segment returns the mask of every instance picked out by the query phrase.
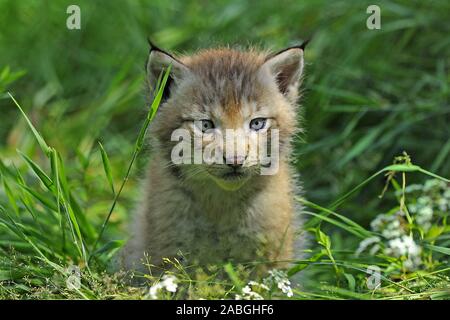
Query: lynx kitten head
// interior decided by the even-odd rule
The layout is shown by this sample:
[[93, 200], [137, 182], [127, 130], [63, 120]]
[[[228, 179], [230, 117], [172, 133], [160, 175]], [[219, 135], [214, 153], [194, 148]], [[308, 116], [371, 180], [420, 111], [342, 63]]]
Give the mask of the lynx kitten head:
[[[223, 189], [233, 191], [239, 189], [261, 175], [262, 169], [267, 168], [277, 169], [279, 163], [273, 163], [285, 159], [289, 155], [291, 138], [296, 131], [296, 105], [298, 97], [298, 88], [303, 68], [303, 46], [289, 48], [274, 54], [258, 52], [254, 50], [242, 51], [227, 49], [213, 49], [201, 51], [195, 55], [176, 57], [157, 48], [151, 49], [147, 65], [147, 78], [149, 90], [154, 90], [163, 71], [171, 65], [171, 72], [164, 91], [163, 99], [151, 129], [151, 134], [155, 141], [156, 152], [160, 152], [163, 158], [183, 182], [217, 185]], [[174, 161], [174, 155], [180, 156], [183, 161]], [[178, 148], [180, 138], [184, 143], [183, 148]], [[260, 156], [263, 152], [266, 156], [263, 162]]]

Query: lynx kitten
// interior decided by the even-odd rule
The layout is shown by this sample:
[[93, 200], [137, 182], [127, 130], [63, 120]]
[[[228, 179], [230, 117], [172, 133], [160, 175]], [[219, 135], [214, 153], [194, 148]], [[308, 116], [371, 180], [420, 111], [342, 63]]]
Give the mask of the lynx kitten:
[[[129, 242], [122, 251], [121, 257], [122, 267], [131, 270], [143, 270], [143, 257], [147, 255], [153, 265], [161, 265], [163, 258], [175, 257], [181, 252], [189, 262], [205, 265], [230, 261], [238, 263], [261, 262], [261, 270], [271, 267], [284, 267], [299, 255], [302, 241], [298, 236], [301, 230], [298, 207], [294, 199], [299, 189], [294, 169], [290, 167], [291, 140], [297, 131], [297, 110], [298, 90], [303, 68], [304, 45], [289, 48], [274, 54], [253, 50], [243, 51], [226, 48], [203, 50], [191, 56], [174, 56], [153, 46], [150, 52], [147, 65], [147, 75], [148, 87], [154, 89], [162, 72], [171, 64], [171, 73], [164, 92], [163, 100], [149, 130], [152, 148], [152, 156], [146, 177], [139, 208], [131, 225]], [[222, 145], [215, 145], [215, 150], [223, 154], [218, 161], [206, 163], [173, 163], [173, 151], [178, 142], [173, 140], [172, 133], [178, 129], [183, 129], [192, 136], [204, 135], [225, 137]], [[253, 147], [246, 139], [237, 141], [237, 135], [225, 135], [227, 129], [242, 132], [247, 136], [255, 137], [277, 131], [277, 157], [276, 172], [262, 175], [260, 170], [267, 166], [258, 161], [250, 160], [249, 155]], [[232, 153], [224, 145], [233, 145], [246, 140], [242, 150]], [[199, 148], [205, 151], [207, 145], [203, 141]]]

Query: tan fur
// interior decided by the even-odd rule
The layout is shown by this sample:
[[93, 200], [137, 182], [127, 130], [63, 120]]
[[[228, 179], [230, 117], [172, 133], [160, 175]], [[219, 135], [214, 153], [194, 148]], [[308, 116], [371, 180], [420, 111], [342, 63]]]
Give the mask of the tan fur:
[[[160, 50], [152, 51], [149, 60], [149, 86], [154, 87], [157, 74], [163, 67], [172, 63], [174, 82], [171, 86], [170, 98], [161, 105], [150, 130], [150, 135], [153, 152], [143, 189], [141, 202], [130, 228], [130, 239], [121, 255], [122, 266], [127, 269], [143, 270], [142, 260], [146, 252], [153, 264], [160, 265], [163, 258], [175, 257], [180, 252], [191, 262], [206, 264], [230, 261], [242, 263], [259, 261], [268, 262], [263, 267], [283, 266], [301, 252], [294, 252], [295, 232], [299, 231], [298, 216], [293, 199], [299, 188], [289, 163], [291, 137], [298, 131], [296, 103], [298, 86], [303, 64], [303, 49], [293, 48], [276, 55], [270, 55], [252, 50], [244, 52], [228, 49], [216, 49], [202, 51], [192, 56], [173, 58]], [[182, 128], [192, 130], [192, 120], [211, 118], [223, 128], [239, 128], [248, 126], [248, 121], [260, 115], [271, 119], [271, 129], [280, 129], [280, 167], [277, 174], [265, 176], [253, 173], [256, 167], [250, 167], [251, 177], [238, 190], [228, 191], [223, 189], [211, 179], [205, 170], [206, 165], [173, 165], [170, 160], [170, 153], [175, 143], [169, 140], [173, 129]]]

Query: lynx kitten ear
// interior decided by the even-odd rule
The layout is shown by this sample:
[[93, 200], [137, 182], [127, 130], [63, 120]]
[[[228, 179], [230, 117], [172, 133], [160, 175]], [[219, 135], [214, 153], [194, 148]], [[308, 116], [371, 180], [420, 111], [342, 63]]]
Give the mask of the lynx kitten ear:
[[163, 99], [164, 100], [168, 98], [170, 94], [171, 87], [187, 73], [188, 69], [185, 65], [175, 58], [170, 54], [158, 48], [150, 43], [150, 51], [146, 67], [149, 90], [153, 93], [156, 88], [158, 80], [162, 73], [172, 64], [171, 72], [170, 74], [164, 90]]
[[292, 101], [296, 101], [299, 82], [303, 71], [303, 57], [305, 44], [302, 45], [285, 49], [275, 54], [268, 56], [264, 64], [275, 77], [277, 82], [278, 87], [282, 94]]

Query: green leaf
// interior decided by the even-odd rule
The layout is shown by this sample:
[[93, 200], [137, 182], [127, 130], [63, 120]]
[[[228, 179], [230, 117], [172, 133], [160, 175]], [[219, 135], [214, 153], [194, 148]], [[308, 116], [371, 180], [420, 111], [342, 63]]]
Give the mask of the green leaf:
[[346, 273], [344, 273], [344, 275], [347, 280], [349, 287], [350, 291], [353, 291], [354, 293], [356, 286], [356, 282], [354, 277], [353, 276], [353, 275]]
[[335, 201], [329, 206], [331, 210], [334, 210], [342, 204], [347, 199], [380, 174], [391, 171], [406, 172], [419, 172], [446, 182], [450, 182], [450, 180], [423, 169], [416, 165], [408, 164], [410, 165], [404, 164], [393, 164], [382, 169], [377, 172], [368, 178]]
[[104, 245], [93, 253], [92, 252], [92, 256], [97, 256], [104, 255], [108, 257], [106, 258], [110, 258], [112, 254], [119, 249], [125, 244], [125, 240], [111, 240], [113, 241], [109, 241]]
[[46, 143], [45, 141], [39, 133], [35, 128], [23, 110], [15, 99], [11, 94], [9, 91], [8, 94], [15, 104], [22, 114], [36, 139], [42, 150], [48, 157], [51, 151], [50, 148]]
[[[106, 218], [102, 225], [101, 229], [96, 240], [93, 245], [92, 250], [94, 251], [101, 238], [105, 230], [107, 225], [116, 205], [120, 195], [131, 172], [134, 163], [142, 147], [145, 135], [147, 131], [149, 125], [156, 113], [161, 101], [165, 85], [166, 85], [171, 69], [171, 65], [165, 70], [165, 72], [162, 81], [158, 81], [159, 85], [157, 94], [152, 103], [147, 115], [147, 117], [142, 127], [141, 128], [137, 139], [132, 157], [128, 166], [126, 174], [118, 191], [115, 195], [113, 202]], [[92, 257], [93, 256], [89, 256], [88, 264], [89, 262]]]
[[163, 92], [169, 76], [171, 69], [171, 65], [165, 70], [164, 76], [161, 81], [158, 81], [159, 84], [157, 93], [148, 111], [146, 120], [140, 131], [138, 138], [136, 142], [136, 150], [139, 151], [142, 147], [144, 140], [146, 132], [150, 123], [153, 119], [156, 114], [162, 99]]
[[232, 265], [231, 263], [227, 263], [224, 267], [225, 272], [226, 272], [233, 283], [239, 291], [242, 289], [243, 285]]
[[58, 210], [56, 205], [49, 199], [30, 188], [28, 186], [22, 185], [19, 184], [21, 188], [22, 188], [39, 201], [47, 208], [51, 210], [56, 211]]
[[[322, 219], [323, 215], [316, 215], [317, 220], [321, 219], [327, 221], [336, 225], [358, 236], [363, 238], [368, 237], [372, 235], [372, 233], [350, 219], [331, 210], [322, 207], [303, 198], [297, 198], [298, 201], [307, 206], [314, 209], [324, 212], [326, 216], [331, 215], [335, 216], [341, 220], [345, 223], [345, 225], [335, 220], [331, 221], [331, 219]], [[305, 225], [305, 228], [309, 228], [316, 224], [316, 220], [312, 219]]]
[[446, 255], [450, 255], [450, 248], [449, 248], [438, 246], [428, 244], [424, 244], [425, 247], [433, 251], [441, 253]]
[[111, 188], [113, 195], [115, 195], [115, 190], [112, 176], [112, 172], [109, 159], [107, 154], [103, 146], [99, 140], [98, 143], [100, 148], [103, 165], [104, 170]]
[[3, 185], [9, 202], [11, 206], [15, 212], [18, 217], [19, 214], [19, 209], [17, 205], [16, 200], [9, 185], [6, 180], [6, 177], [2, 176], [1, 176], [3, 181]]
[[288, 276], [291, 277], [293, 276], [307, 267], [308, 267], [308, 264], [304, 263], [297, 263], [294, 267], [290, 268], [287, 273], [288, 273]]
[[53, 186], [53, 182], [52, 180], [37, 164], [24, 154], [17, 150], [17, 151], [20, 155], [25, 161], [37, 176], [42, 183], [50, 190], [51, 190]]
[[317, 242], [327, 249], [329, 250], [331, 245], [330, 240], [330, 238], [323, 232], [318, 228], [316, 230], [316, 236]]
[[[311, 215], [315, 217], [319, 220], [321, 220], [325, 221], [351, 233], [356, 236], [362, 239], [366, 238], [366, 236], [360, 233], [356, 230], [353, 228], [346, 225], [345, 224], [335, 220], [328, 217], [327, 214], [319, 214], [311, 212], [305, 211], [302, 213], [309, 215]], [[309, 222], [308, 223], [305, 227], [310, 227], [314, 224]]]
[[59, 157], [57, 152], [55, 149], [51, 148], [50, 156], [53, 178], [56, 183], [56, 189], [54, 193], [58, 205], [57, 210], [59, 211], [60, 206], [62, 207], [65, 213], [69, 224], [73, 239], [81, 257], [86, 261], [86, 254], [84, 246], [83, 238], [79, 224], [77, 219], [68, 199], [69, 195], [68, 187], [67, 182], [62, 183], [62, 181], [66, 181], [65, 177], [65, 173], [62, 166], [62, 162]]

